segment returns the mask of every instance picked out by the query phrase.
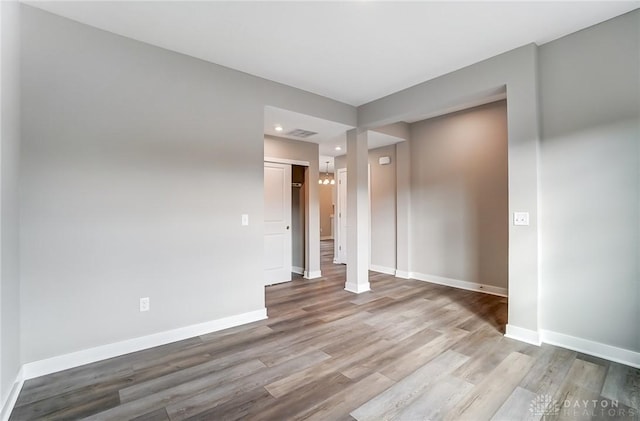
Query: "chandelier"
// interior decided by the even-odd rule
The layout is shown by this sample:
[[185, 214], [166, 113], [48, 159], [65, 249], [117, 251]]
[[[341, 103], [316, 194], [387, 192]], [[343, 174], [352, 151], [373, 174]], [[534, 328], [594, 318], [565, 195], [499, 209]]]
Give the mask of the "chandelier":
[[324, 178], [321, 177], [318, 181], [319, 184], [324, 185], [330, 185], [328, 184], [334, 185], [335, 183], [335, 179], [330, 178], [329, 175], [328, 170], [328, 166], [330, 161], [326, 161], [326, 169]]

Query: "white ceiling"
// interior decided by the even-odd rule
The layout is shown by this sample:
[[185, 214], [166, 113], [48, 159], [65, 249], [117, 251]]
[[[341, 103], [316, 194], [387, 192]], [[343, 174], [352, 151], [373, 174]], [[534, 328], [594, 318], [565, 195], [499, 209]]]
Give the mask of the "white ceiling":
[[[354, 127], [295, 112], [268, 106], [264, 111], [264, 134], [291, 139], [305, 141], [319, 144], [319, 151], [321, 155], [333, 156], [342, 155], [346, 147], [346, 131]], [[317, 134], [304, 139], [298, 137], [287, 135], [287, 133], [296, 129], [300, 129], [317, 132]], [[283, 130], [279, 132], [275, 130], [275, 126], [280, 126]], [[334, 149], [338, 146], [341, 146], [341, 151]]]
[[380, 2], [376, 1], [328, 2], [249, 2], [175, 1], [163, 2], [25, 1], [31, 5], [118, 34], [312, 92], [356, 106], [531, 42], [541, 44], [640, 7], [640, 1], [498, 2]]
[[[339, 123], [271, 106], [266, 106], [264, 112], [264, 134], [301, 141], [319, 144], [320, 164], [320, 169], [324, 172], [326, 168], [326, 161], [330, 161], [329, 172], [333, 172], [333, 157], [346, 154], [346, 131], [354, 127]], [[370, 130], [368, 138], [368, 148], [372, 149], [402, 142], [404, 139]], [[286, 134], [294, 129], [301, 129], [316, 132], [317, 134], [304, 138], [302, 138]], [[275, 126], [282, 127], [283, 131], [277, 131]]]
[[[335, 157], [343, 155], [346, 153], [346, 135], [344, 134], [334, 141], [341, 146], [341, 150], [336, 152], [332, 145], [332, 149], [323, 149], [322, 145], [320, 146], [319, 169], [321, 174], [327, 172], [327, 166], [329, 173], [334, 173], [335, 169]], [[374, 131], [369, 131], [368, 136], [368, 149], [373, 149], [391, 145], [405, 141], [404, 139], [381, 133]], [[330, 151], [327, 153], [323, 151]]]
[[[336, 172], [335, 171], [335, 157], [331, 156], [328, 156], [320, 155], [319, 160], [319, 171], [321, 176], [327, 172], [332, 173]], [[328, 161], [328, 166], [327, 164]]]

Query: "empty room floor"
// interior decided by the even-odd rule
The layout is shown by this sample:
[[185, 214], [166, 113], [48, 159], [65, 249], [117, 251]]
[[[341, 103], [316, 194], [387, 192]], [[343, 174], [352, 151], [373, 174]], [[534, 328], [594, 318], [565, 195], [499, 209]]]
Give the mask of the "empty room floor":
[[41, 377], [26, 381], [10, 420], [53, 419], [138, 420], [283, 420], [306, 419], [329, 420], [379, 420], [466, 419], [470, 420], [569, 419], [640, 419], [640, 370], [549, 345], [534, 346], [503, 337], [508, 305], [505, 298], [371, 273], [372, 292], [355, 295], [344, 291], [345, 266], [332, 264], [333, 242], [322, 242], [323, 278], [310, 281], [297, 278], [291, 282], [265, 288], [269, 319]]

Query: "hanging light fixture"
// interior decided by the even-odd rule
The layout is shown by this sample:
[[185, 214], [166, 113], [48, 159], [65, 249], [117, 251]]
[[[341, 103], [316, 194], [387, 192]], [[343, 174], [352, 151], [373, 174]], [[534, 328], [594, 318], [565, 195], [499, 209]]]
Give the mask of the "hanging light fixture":
[[331, 161], [326, 161], [326, 170], [325, 174], [324, 179], [321, 177], [318, 182], [323, 185], [330, 185], [328, 184], [334, 185], [335, 183], [335, 179], [330, 179], [328, 171], [328, 166], [330, 162]]

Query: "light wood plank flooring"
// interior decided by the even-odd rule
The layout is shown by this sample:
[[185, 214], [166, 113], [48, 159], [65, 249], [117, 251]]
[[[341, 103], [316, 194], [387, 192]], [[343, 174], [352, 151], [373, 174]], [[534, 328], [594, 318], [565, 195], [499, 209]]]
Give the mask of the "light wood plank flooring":
[[[297, 278], [291, 282], [266, 288], [269, 319], [26, 381], [10, 420], [61, 419], [115, 420], [297, 420], [418, 420], [459, 419], [478, 420], [565, 419], [640, 419], [640, 370], [548, 345], [536, 347], [503, 337], [508, 303], [504, 298], [371, 273], [372, 292], [355, 295], [344, 291], [344, 266], [331, 264], [333, 242], [322, 242], [324, 278], [310, 281]], [[573, 407], [553, 406], [553, 402], [571, 402]]]

